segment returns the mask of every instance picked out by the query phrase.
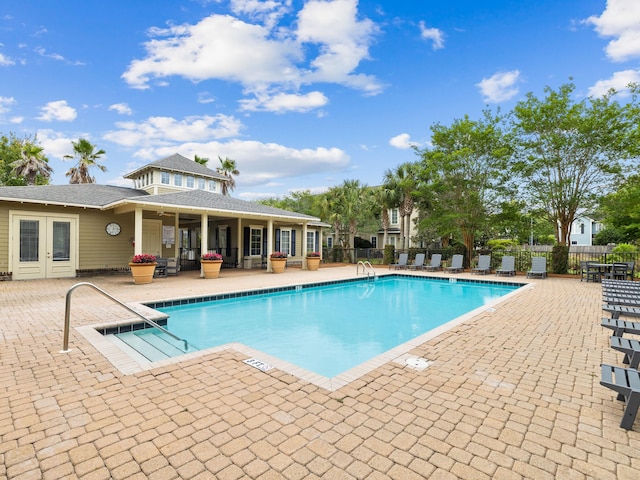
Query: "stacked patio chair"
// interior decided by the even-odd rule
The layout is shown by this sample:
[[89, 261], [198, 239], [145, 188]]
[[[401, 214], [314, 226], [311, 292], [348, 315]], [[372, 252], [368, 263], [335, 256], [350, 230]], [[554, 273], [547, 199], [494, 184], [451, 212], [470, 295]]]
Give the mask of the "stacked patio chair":
[[640, 362], [640, 341], [622, 336], [626, 334], [640, 335], [640, 322], [633, 321], [620, 318], [621, 315], [635, 317], [640, 317], [640, 288], [625, 280], [605, 280], [602, 285], [604, 302], [603, 309], [611, 313], [611, 318], [603, 318], [600, 324], [604, 327], [613, 330], [613, 334], [610, 338], [610, 344], [611, 348], [624, 354], [623, 361], [629, 367], [622, 367], [606, 364], [601, 364], [601, 379], [600, 384], [618, 393], [617, 400], [624, 401], [625, 405], [620, 427], [628, 430], [632, 429], [640, 404], [640, 373], [638, 369]]

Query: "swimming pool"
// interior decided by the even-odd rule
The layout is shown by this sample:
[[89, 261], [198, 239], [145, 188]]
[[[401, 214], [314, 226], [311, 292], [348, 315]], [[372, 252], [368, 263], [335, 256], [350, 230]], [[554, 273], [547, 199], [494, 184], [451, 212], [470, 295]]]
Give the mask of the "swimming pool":
[[154, 306], [169, 316], [167, 326], [168, 330], [201, 349], [237, 342], [325, 377], [334, 377], [393, 348], [480, 307], [485, 306], [520, 287], [520, 284], [390, 275], [371, 281], [334, 282], [317, 286], [302, 286], [267, 294], [246, 294], [232, 298], [171, 306]]

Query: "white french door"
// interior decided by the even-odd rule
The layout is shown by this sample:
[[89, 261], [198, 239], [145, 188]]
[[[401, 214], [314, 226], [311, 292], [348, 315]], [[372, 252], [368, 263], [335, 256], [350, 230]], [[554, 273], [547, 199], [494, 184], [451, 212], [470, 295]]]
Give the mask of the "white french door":
[[11, 228], [11, 268], [14, 279], [29, 279], [75, 277], [77, 265], [77, 228], [78, 218], [74, 215], [44, 215], [36, 213], [28, 214], [21, 212], [12, 214]]

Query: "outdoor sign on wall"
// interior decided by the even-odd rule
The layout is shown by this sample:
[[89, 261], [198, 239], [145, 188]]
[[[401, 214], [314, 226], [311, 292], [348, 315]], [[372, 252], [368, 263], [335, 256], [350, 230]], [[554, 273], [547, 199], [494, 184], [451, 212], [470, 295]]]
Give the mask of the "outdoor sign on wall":
[[162, 231], [162, 243], [169, 247], [173, 244], [175, 243], [175, 227], [171, 226], [164, 226], [163, 224]]

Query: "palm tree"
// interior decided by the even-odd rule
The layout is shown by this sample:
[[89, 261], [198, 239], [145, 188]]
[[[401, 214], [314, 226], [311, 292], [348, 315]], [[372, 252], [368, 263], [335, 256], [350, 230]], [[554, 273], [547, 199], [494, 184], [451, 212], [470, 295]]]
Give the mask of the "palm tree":
[[201, 157], [196, 154], [194, 157], [194, 161], [199, 164], [203, 166], [206, 166], [209, 160], [209, 158], [203, 157]]
[[43, 154], [43, 148], [30, 142], [26, 141], [22, 147], [20, 152], [21, 158], [11, 163], [12, 168], [11, 173], [16, 176], [24, 178], [26, 185], [35, 185], [37, 177], [40, 176], [48, 181], [54, 170], [48, 165], [48, 160]]
[[221, 165], [215, 170], [220, 174], [227, 178], [227, 181], [222, 183], [222, 195], [230, 195], [230, 192], [234, 190], [236, 185], [233, 175], [238, 175], [241, 173], [237, 170], [236, 161], [228, 158], [222, 159], [219, 155], [218, 158]]
[[410, 232], [410, 218], [414, 208], [414, 194], [417, 184], [417, 166], [413, 163], [407, 162], [397, 166], [395, 170], [389, 170], [385, 172], [384, 183], [387, 188], [396, 192], [397, 196], [397, 200], [396, 205], [398, 208], [400, 219], [400, 230], [401, 248], [404, 249], [410, 246], [406, 237]]
[[90, 176], [89, 169], [95, 167], [103, 172], [107, 171], [106, 167], [97, 163], [97, 159], [107, 152], [101, 149], [96, 151], [97, 147], [84, 138], [80, 138], [77, 142], [72, 142], [74, 153], [73, 155], [65, 155], [64, 158], [69, 159], [78, 158], [78, 163], [68, 171], [65, 175], [70, 178], [69, 184], [78, 184], [95, 183], [95, 177]]

